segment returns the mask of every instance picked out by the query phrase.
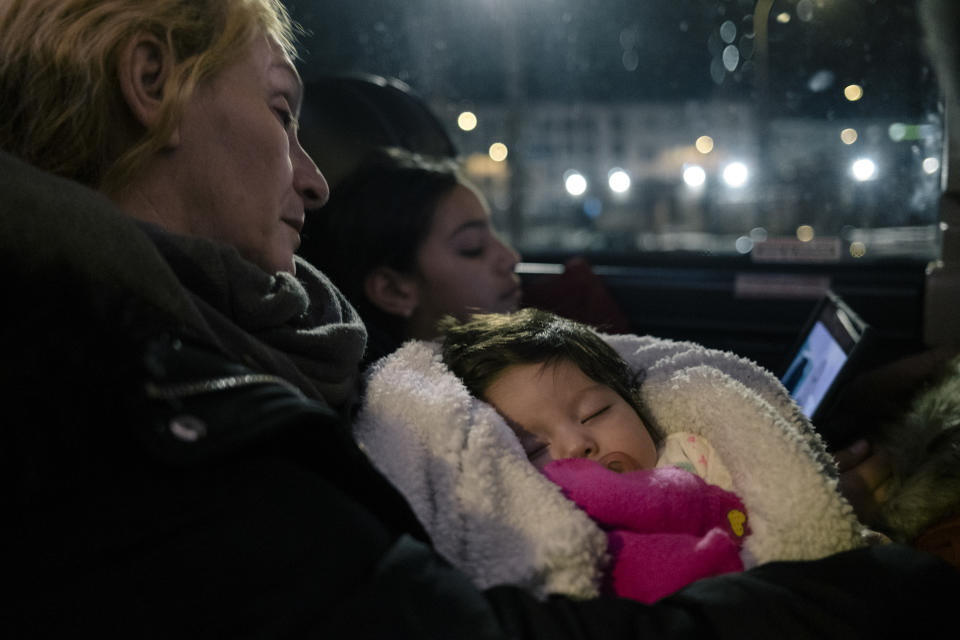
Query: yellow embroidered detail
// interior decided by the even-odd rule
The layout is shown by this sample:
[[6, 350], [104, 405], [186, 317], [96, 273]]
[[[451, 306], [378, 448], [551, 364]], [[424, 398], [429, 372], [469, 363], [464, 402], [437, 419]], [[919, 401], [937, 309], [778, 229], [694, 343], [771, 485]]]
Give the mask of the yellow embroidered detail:
[[744, 525], [746, 521], [746, 516], [742, 511], [735, 509], [728, 512], [728, 519], [734, 533], [737, 537], [743, 537], [745, 530]]

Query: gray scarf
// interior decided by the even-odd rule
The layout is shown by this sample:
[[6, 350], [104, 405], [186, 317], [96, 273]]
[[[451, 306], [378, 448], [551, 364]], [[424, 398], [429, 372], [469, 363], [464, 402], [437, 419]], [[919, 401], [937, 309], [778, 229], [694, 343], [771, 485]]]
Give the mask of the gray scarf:
[[355, 400], [358, 390], [358, 365], [366, 343], [366, 331], [358, 314], [324, 274], [300, 258], [296, 258], [296, 276], [286, 273], [270, 275], [242, 257], [235, 248], [202, 238], [176, 235], [144, 222], [141, 226], [152, 239], [183, 285], [190, 293], [221, 347], [248, 364], [254, 364], [295, 384], [311, 397], [324, 399], [333, 408], [342, 408]]
[[323, 274], [301, 260], [297, 264], [297, 278], [284, 273], [272, 277], [241, 257], [235, 249], [203, 239], [177, 236], [123, 214], [101, 194], [68, 180], [41, 171], [0, 151], [0, 254], [12, 264], [28, 264], [34, 273], [69, 271], [75, 280], [90, 287], [91, 304], [106, 313], [116, 313], [114, 301], [135, 298], [149, 307], [152, 316], [138, 320], [137, 328], [148, 331], [174, 326], [186, 335], [212, 343], [247, 365], [285, 378], [313, 398], [322, 399], [335, 408], [345, 408], [357, 395], [358, 365], [367, 334], [356, 312]]

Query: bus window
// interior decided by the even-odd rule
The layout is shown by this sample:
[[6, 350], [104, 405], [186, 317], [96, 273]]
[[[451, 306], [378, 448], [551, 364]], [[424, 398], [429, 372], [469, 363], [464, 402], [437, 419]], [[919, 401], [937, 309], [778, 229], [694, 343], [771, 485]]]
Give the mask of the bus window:
[[937, 213], [944, 172], [945, 127], [940, 88], [924, 53], [913, 0], [826, 2], [822, 0], [674, 0], [670, 2], [545, 0], [367, 0], [288, 1], [292, 14], [307, 30], [301, 70], [306, 81], [347, 73], [374, 74], [406, 84], [427, 104], [448, 132], [470, 176], [487, 194], [496, 226], [522, 254], [521, 272], [528, 281], [554, 273], [572, 256], [584, 256], [609, 286], [636, 332], [694, 341], [739, 352], [775, 368], [819, 296], [828, 288], [840, 292], [882, 337], [909, 350], [922, 340], [925, 267], [940, 258], [943, 234]]
[[540, 0], [525, 3], [496, 0], [425, 0], [322, 3], [322, 11], [304, 0], [290, 3], [294, 14], [312, 34], [302, 68], [306, 77], [355, 70], [400, 79], [426, 100], [450, 132], [472, 176], [488, 191], [498, 225], [525, 257], [577, 252], [607, 262], [657, 254], [687, 253], [699, 256], [743, 256], [756, 261], [862, 262], [901, 257], [936, 259], [938, 251], [937, 203], [940, 191], [943, 129], [936, 82], [922, 53], [912, 1], [824, 2], [817, 0], [679, 0], [671, 2]]

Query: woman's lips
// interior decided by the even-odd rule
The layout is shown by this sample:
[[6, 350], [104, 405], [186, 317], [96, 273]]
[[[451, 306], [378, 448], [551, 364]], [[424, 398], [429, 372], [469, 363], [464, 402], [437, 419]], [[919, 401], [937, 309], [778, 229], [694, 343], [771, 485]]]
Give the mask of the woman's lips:
[[282, 218], [281, 222], [291, 228], [295, 233], [295, 241], [294, 252], [300, 247], [302, 229], [304, 225], [304, 220], [301, 218]]
[[302, 233], [302, 229], [304, 225], [304, 218], [281, 218], [281, 221], [289, 226], [295, 230], [298, 234]]
[[629, 455], [623, 452], [615, 451], [602, 456], [598, 461], [601, 465], [608, 469], [617, 473], [624, 473], [638, 469], [639, 465], [636, 460]]

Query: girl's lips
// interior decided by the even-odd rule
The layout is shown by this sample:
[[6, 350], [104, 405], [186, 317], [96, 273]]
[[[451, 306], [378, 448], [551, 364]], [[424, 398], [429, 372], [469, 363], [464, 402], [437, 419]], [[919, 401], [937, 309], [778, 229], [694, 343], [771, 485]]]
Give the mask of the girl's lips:
[[499, 312], [510, 312], [515, 311], [519, 308], [522, 297], [522, 291], [521, 287], [517, 286], [499, 296], [497, 305]]
[[501, 299], [505, 299], [514, 298], [514, 297], [519, 298], [521, 294], [521, 287], [518, 285], [516, 285], [507, 290], [499, 296]]
[[617, 473], [624, 473], [638, 469], [639, 465], [636, 460], [624, 452], [616, 451], [605, 455], [597, 461], [606, 468]]

